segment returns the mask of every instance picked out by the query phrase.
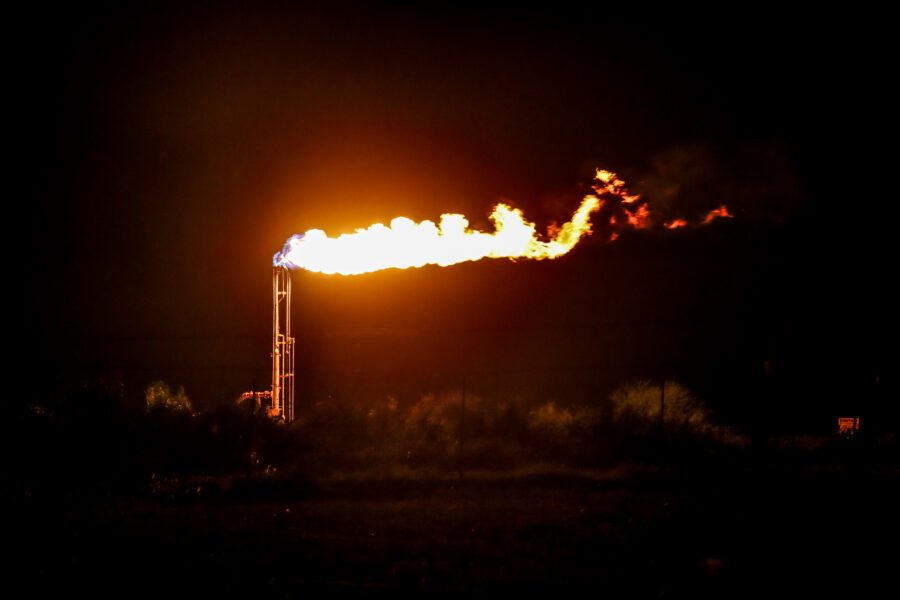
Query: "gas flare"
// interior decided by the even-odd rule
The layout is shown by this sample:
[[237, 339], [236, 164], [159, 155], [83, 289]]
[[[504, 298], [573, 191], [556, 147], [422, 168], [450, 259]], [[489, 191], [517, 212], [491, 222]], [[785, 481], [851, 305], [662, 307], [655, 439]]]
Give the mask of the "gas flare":
[[[570, 220], [562, 226], [552, 225], [544, 236], [537, 235], [535, 224], [526, 220], [521, 210], [499, 203], [490, 215], [495, 231], [485, 232], [470, 229], [468, 219], [461, 214], [442, 214], [438, 225], [428, 219], [417, 223], [405, 217], [394, 218], [387, 226], [380, 223], [332, 238], [319, 228], [289, 238], [281, 251], [274, 255], [273, 264], [329, 274], [354, 275], [391, 268], [421, 267], [428, 264], [444, 266], [487, 258], [506, 258], [551, 259], [564, 255], [574, 247], [582, 237], [592, 234], [590, 216], [598, 211], [611, 241], [615, 239], [623, 228], [643, 229], [653, 222], [646, 202], [639, 202], [641, 196], [628, 194], [624, 182], [613, 172], [597, 169], [592, 187], [596, 194], [587, 194]], [[706, 223], [718, 216], [730, 216], [724, 206], [709, 213]], [[684, 223], [666, 224], [671, 228]]]
[[490, 216], [496, 230], [492, 233], [471, 230], [467, 219], [461, 214], [443, 214], [438, 225], [428, 219], [419, 223], [404, 217], [393, 218], [389, 226], [378, 224], [330, 239], [323, 230], [313, 229], [289, 239], [281, 252], [275, 255], [273, 263], [330, 274], [352, 275], [390, 268], [420, 267], [429, 264], [444, 266], [488, 257], [525, 258], [539, 259], [554, 258], [568, 252], [582, 236], [590, 233], [589, 215], [601, 206], [596, 196], [587, 196], [569, 222], [564, 225], [546, 242], [538, 238], [534, 224], [526, 221], [521, 210], [502, 204], [497, 205]]

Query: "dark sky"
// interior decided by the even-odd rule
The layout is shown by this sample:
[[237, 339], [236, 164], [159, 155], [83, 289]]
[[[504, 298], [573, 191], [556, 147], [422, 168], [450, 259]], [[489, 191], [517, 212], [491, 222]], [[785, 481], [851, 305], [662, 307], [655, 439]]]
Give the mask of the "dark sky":
[[[890, 198], [886, 155], [878, 147], [887, 134], [887, 37], [877, 15], [792, 14], [756, 6], [706, 13], [624, 13], [598, 5], [589, 9], [485, 7], [380, 8], [333, 2], [317, 8], [243, 3], [181, 6], [84, 4], [61, 12], [36, 10], [12, 18], [15, 113], [11, 114], [26, 223], [17, 228], [15, 260], [25, 260], [36, 362], [57, 373], [118, 372], [135, 384], [162, 377], [209, 402], [267, 383], [271, 257], [290, 235], [315, 227], [336, 233], [403, 215], [419, 220], [459, 211], [483, 228], [497, 199], [508, 198], [541, 227], [572, 212], [595, 166], [615, 171], [672, 216], [695, 216], [724, 202], [737, 218], [709, 231], [630, 237], [607, 245], [594, 237], [561, 261], [433, 268], [339, 280], [294, 273], [297, 333], [310, 379], [326, 380], [325, 372], [448, 373], [531, 369], [542, 364], [602, 378], [604, 382], [668, 372], [693, 382], [720, 381], [716, 394], [774, 359], [796, 381], [832, 375], [849, 390], [884, 374], [883, 339], [887, 337], [887, 208]], [[681, 190], [664, 201], [661, 189]]]

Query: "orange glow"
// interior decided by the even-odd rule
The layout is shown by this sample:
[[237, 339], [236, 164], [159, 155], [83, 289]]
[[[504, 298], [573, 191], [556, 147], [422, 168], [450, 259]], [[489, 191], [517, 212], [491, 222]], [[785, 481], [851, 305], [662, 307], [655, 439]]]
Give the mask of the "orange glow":
[[664, 225], [669, 229], [673, 229], [683, 227], [687, 225], [686, 221], [682, 219], [677, 219]]
[[708, 224], [715, 218], [719, 217], [728, 218], [732, 218], [732, 215], [728, 212], [726, 207], [723, 205], [718, 208], [710, 211], [703, 222], [704, 224]]

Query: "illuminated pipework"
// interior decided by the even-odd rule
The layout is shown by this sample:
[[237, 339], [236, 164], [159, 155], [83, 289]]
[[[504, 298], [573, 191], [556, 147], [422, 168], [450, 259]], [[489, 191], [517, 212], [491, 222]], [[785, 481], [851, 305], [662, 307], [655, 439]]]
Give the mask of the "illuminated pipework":
[[283, 266], [274, 266], [273, 271], [273, 316], [272, 387], [271, 391], [272, 403], [270, 415], [285, 422], [291, 422], [294, 417], [294, 339], [291, 335], [291, 280], [289, 270]]

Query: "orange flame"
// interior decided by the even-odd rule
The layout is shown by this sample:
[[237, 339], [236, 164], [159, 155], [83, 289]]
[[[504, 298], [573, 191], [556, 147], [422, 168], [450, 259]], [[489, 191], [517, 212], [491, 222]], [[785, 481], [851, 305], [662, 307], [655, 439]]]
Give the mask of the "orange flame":
[[734, 218], [727, 210], [726, 205], [722, 205], [718, 208], [710, 211], [703, 222], [703, 224], [708, 224], [714, 219], [718, 217], [727, 218]]
[[647, 226], [649, 219], [649, 211], [646, 204], [641, 204], [634, 213], [628, 213], [628, 221], [631, 226], [637, 229], [641, 229]]
[[639, 199], [640, 195], [628, 195], [625, 190], [625, 182], [619, 178], [615, 173], [600, 169], [596, 169], [595, 179], [604, 185], [595, 184], [593, 187], [599, 193], [608, 193], [618, 197], [623, 203], [633, 203]]
[[[443, 214], [438, 225], [428, 219], [418, 223], [404, 217], [394, 218], [387, 227], [380, 223], [332, 238], [317, 228], [291, 237], [273, 259], [274, 264], [329, 274], [353, 275], [391, 268], [421, 267], [428, 264], [444, 266], [487, 258], [527, 258], [540, 260], [562, 256], [571, 250], [582, 237], [591, 233], [590, 215], [598, 211], [612, 229], [648, 227], [652, 219], [646, 203], [638, 203], [640, 196], [627, 194], [624, 181], [610, 171], [597, 169], [593, 186], [596, 195], [586, 195], [570, 221], [561, 226], [551, 225], [543, 239], [537, 235], [535, 224], [526, 221], [522, 212], [505, 204], [497, 204], [490, 216], [496, 231], [489, 233], [469, 229], [469, 221], [461, 214]], [[705, 224], [717, 217], [731, 217], [724, 205], [708, 213]], [[686, 221], [680, 219], [664, 224], [669, 229], [686, 226]], [[609, 231], [611, 241], [619, 236], [617, 231]]]
[[351, 275], [391, 268], [420, 267], [430, 263], [443, 266], [490, 257], [546, 259], [558, 257], [572, 249], [582, 236], [590, 233], [589, 215], [600, 208], [600, 201], [594, 196], [586, 196], [569, 222], [560, 227], [548, 241], [538, 239], [534, 224], [526, 221], [521, 210], [502, 204], [497, 205], [489, 217], [496, 227], [493, 233], [469, 230], [467, 218], [458, 214], [443, 214], [439, 226], [428, 220], [417, 223], [405, 217], [394, 218], [388, 226], [378, 224], [330, 239], [323, 230], [313, 229], [289, 239], [283, 250], [274, 257], [274, 263], [329, 274]]

